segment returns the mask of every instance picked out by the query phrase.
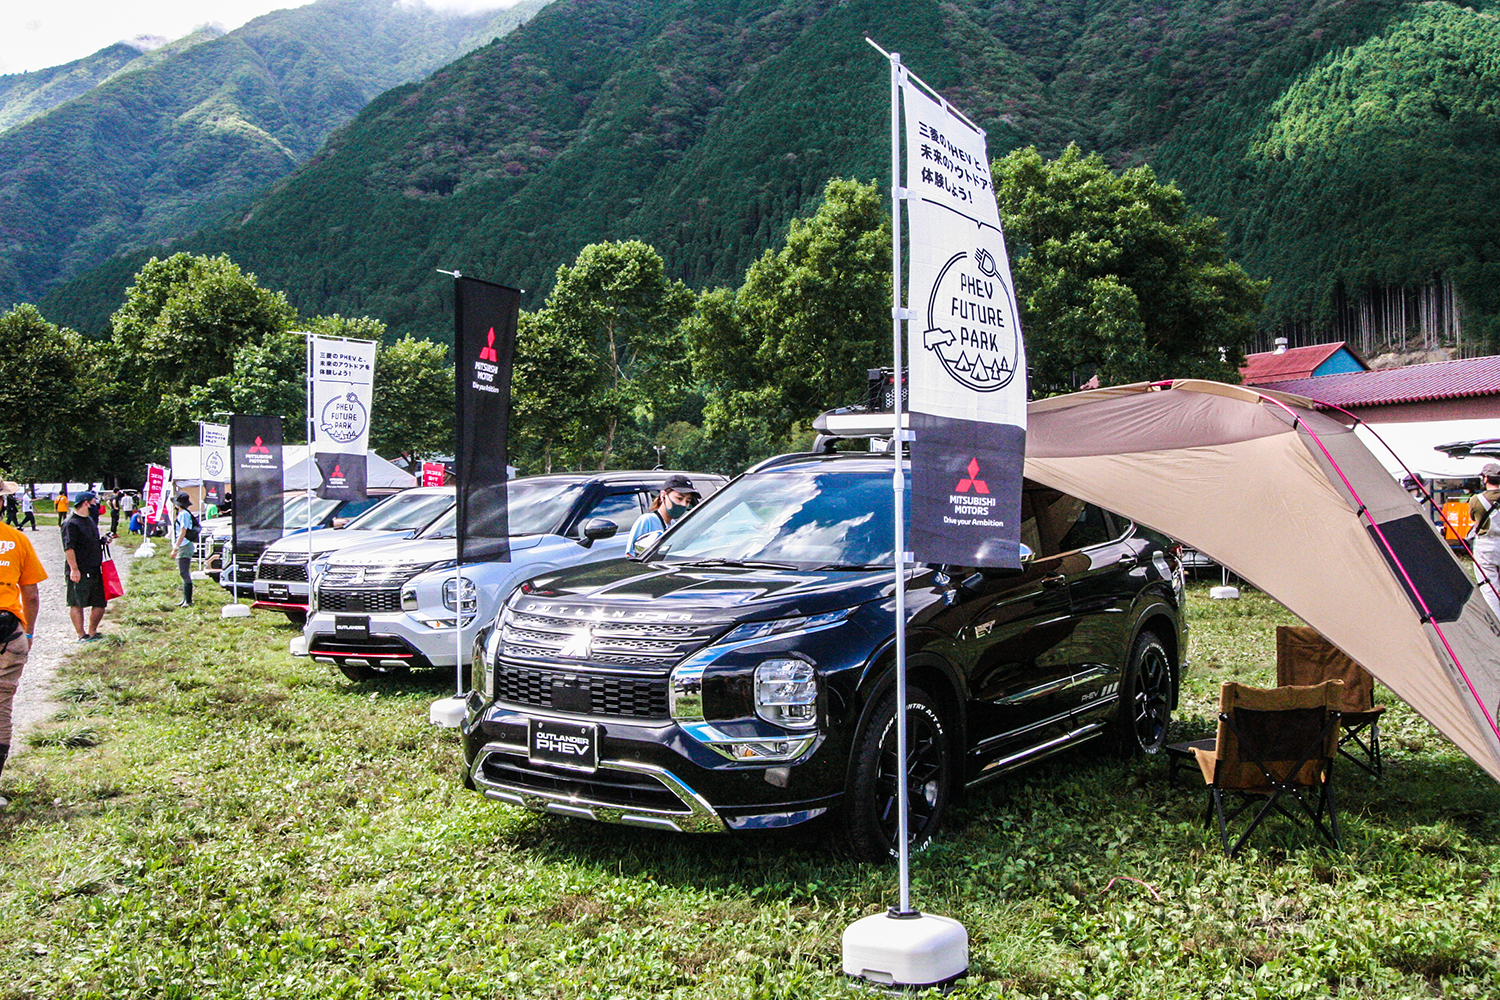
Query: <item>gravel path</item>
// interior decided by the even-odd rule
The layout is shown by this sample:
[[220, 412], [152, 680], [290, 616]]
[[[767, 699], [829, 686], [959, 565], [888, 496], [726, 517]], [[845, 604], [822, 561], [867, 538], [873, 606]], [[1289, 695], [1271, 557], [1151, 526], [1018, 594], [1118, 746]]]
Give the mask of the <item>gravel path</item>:
[[[27, 532], [49, 576], [40, 585], [40, 609], [30, 656], [21, 678], [13, 709], [12, 757], [25, 752], [24, 734], [52, 716], [62, 706], [52, 699], [59, 667], [70, 653], [78, 647], [76, 634], [69, 619], [65, 593], [66, 569], [59, 531], [55, 526], [44, 524], [34, 532]], [[126, 535], [111, 547], [116, 565], [127, 584], [131, 552], [139, 542], [139, 536]], [[105, 633], [112, 631], [110, 614], [106, 613], [99, 630]], [[137, 539], [127, 546], [126, 539]]]

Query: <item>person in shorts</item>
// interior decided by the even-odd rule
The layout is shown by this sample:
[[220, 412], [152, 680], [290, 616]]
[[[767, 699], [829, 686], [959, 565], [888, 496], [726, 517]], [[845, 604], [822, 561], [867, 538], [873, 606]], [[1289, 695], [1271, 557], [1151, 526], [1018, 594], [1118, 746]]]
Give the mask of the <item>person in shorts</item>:
[[103, 545], [93, 514], [99, 498], [92, 491], [84, 490], [74, 496], [72, 513], [64, 520], [62, 529], [64, 553], [68, 568], [67, 587], [67, 601], [70, 616], [80, 643], [98, 639], [98, 629], [107, 607], [102, 573]]
[[[15, 693], [28, 658], [39, 607], [39, 583], [48, 577], [30, 540], [16, 528], [0, 525], [0, 771], [8, 758], [12, 736], [12, 708]], [[8, 803], [0, 796], [0, 809]]]

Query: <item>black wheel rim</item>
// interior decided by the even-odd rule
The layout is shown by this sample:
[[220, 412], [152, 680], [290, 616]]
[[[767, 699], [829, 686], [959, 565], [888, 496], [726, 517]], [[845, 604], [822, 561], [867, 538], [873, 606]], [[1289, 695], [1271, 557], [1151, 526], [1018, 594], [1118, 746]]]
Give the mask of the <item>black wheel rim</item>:
[[1164, 650], [1154, 643], [1146, 648], [1138, 668], [1134, 696], [1134, 733], [1140, 748], [1145, 752], [1154, 753], [1164, 745], [1169, 718], [1170, 667]]
[[[924, 844], [932, 835], [941, 808], [947, 782], [947, 762], [942, 743], [942, 737], [932, 718], [922, 711], [907, 709], [908, 766], [906, 772], [908, 783], [908, 831], [912, 844]], [[900, 772], [898, 765], [896, 729], [894, 723], [888, 729], [882, 743], [876, 782], [878, 817], [881, 834], [892, 850], [896, 849], [899, 834], [898, 787]]]

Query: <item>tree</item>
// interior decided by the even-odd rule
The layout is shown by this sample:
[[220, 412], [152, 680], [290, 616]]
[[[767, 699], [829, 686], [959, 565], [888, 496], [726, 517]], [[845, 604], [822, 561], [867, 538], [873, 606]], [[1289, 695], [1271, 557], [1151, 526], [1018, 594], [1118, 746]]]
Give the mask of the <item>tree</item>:
[[626, 241], [586, 245], [572, 265], [559, 266], [555, 287], [534, 321], [542, 326], [536, 333], [554, 348], [560, 344], [574, 344], [582, 359], [588, 370], [569, 374], [569, 381], [591, 388], [586, 396], [574, 397], [573, 404], [588, 399], [602, 439], [598, 449], [598, 468], [606, 468], [614, 455], [620, 425], [642, 414], [650, 416], [673, 394], [683, 391], [690, 371], [678, 325], [693, 309], [693, 294], [679, 281], [667, 280], [660, 255], [644, 242]]
[[114, 335], [122, 350], [122, 382], [140, 387], [141, 417], [149, 416], [170, 434], [189, 425], [189, 389], [231, 372], [236, 352], [245, 343], [261, 341], [266, 335], [286, 328], [296, 314], [282, 294], [261, 288], [252, 274], [246, 274], [226, 256], [208, 257], [179, 253], [165, 259], [153, 258], [138, 272], [120, 308], [111, 317]]
[[385, 454], [406, 456], [414, 465], [433, 456], [454, 454], [454, 366], [444, 345], [408, 337], [379, 349], [376, 360], [371, 441], [372, 448]]
[[20, 304], [0, 316], [0, 443], [0, 463], [11, 476], [27, 480], [85, 478], [97, 471], [91, 464], [92, 435], [89, 408], [88, 362], [84, 345], [76, 333], [54, 326], [32, 304]]
[[733, 293], [722, 289], [704, 294], [687, 328], [695, 372], [710, 393], [706, 420], [720, 433], [741, 432], [764, 447], [780, 446], [796, 424], [809, 420], [821, 410], [848, 402], [863, 386], [868, 368], [889, 362], [891, 242], [888, 214], [875, 185], [837, 178], [826, 185], [823, 202], [810, 220], [793, 220], [784, 248], [767, 252], [748, 269], [742, 288]]
[[1056, 161], [1046, 161], [1033, 147], [1015, 151], [991, 166], [1022, 316], [1033, 396], [1073, 391], [1094, 372], [1103, 385], [1189, 376], [1235, 382], [1267, 285], [1255, 282], [1223, 253], [1223, 237], [1215, 220], [1194, 213], [1176, 186], [1159, 184], [1149, 166], [1113, 173], [1098, 154], [1085, 155], [1070, 145]]
[[595, 430], [606, 418], [594, 404], [599, 385], [598, 370], [585, 345], [563, 332], [550, 314], [544, 312], [520, 314], [512, 381], [512, 405], [510, 429], [510, 451], [513, 463], [549, 474], [556, 467], [569, 468], [581, 465], [586, 455], [594, 451]]
[[286, 441], [298, 444], [305, 439], [307, 350], [305, 334], [294, 331], [272, 331], [259, 340], [244, 343], [236, 350], [229, 373], [212, 377], [204, 384], [188, 390], [187, 409], [193, 419], [219, 422], [226, 413], [282, 416]]

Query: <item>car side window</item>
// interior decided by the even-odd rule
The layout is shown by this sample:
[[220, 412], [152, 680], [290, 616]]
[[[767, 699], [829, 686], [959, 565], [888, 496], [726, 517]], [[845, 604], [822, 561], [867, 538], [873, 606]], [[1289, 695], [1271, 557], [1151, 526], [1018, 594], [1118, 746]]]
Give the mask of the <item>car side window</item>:
[[1109, 513], [1094, 505], [1055, 490], [1038, 488], [1028, 490], [1023, 494], [1022, 527], [1022, 541], [1031, 546], [1029, 535], [1039, 539], [1033, 550], [1048, 555], [1076, 550], [1113, 541], [1124, 533]]
[[628, 492], [607, 494], [581, 516], [580, 522], [593, 518], [604, 518], [615, 522], [622, 531], [627, 531], [644, 511], [640, 493], [632, 491]]

